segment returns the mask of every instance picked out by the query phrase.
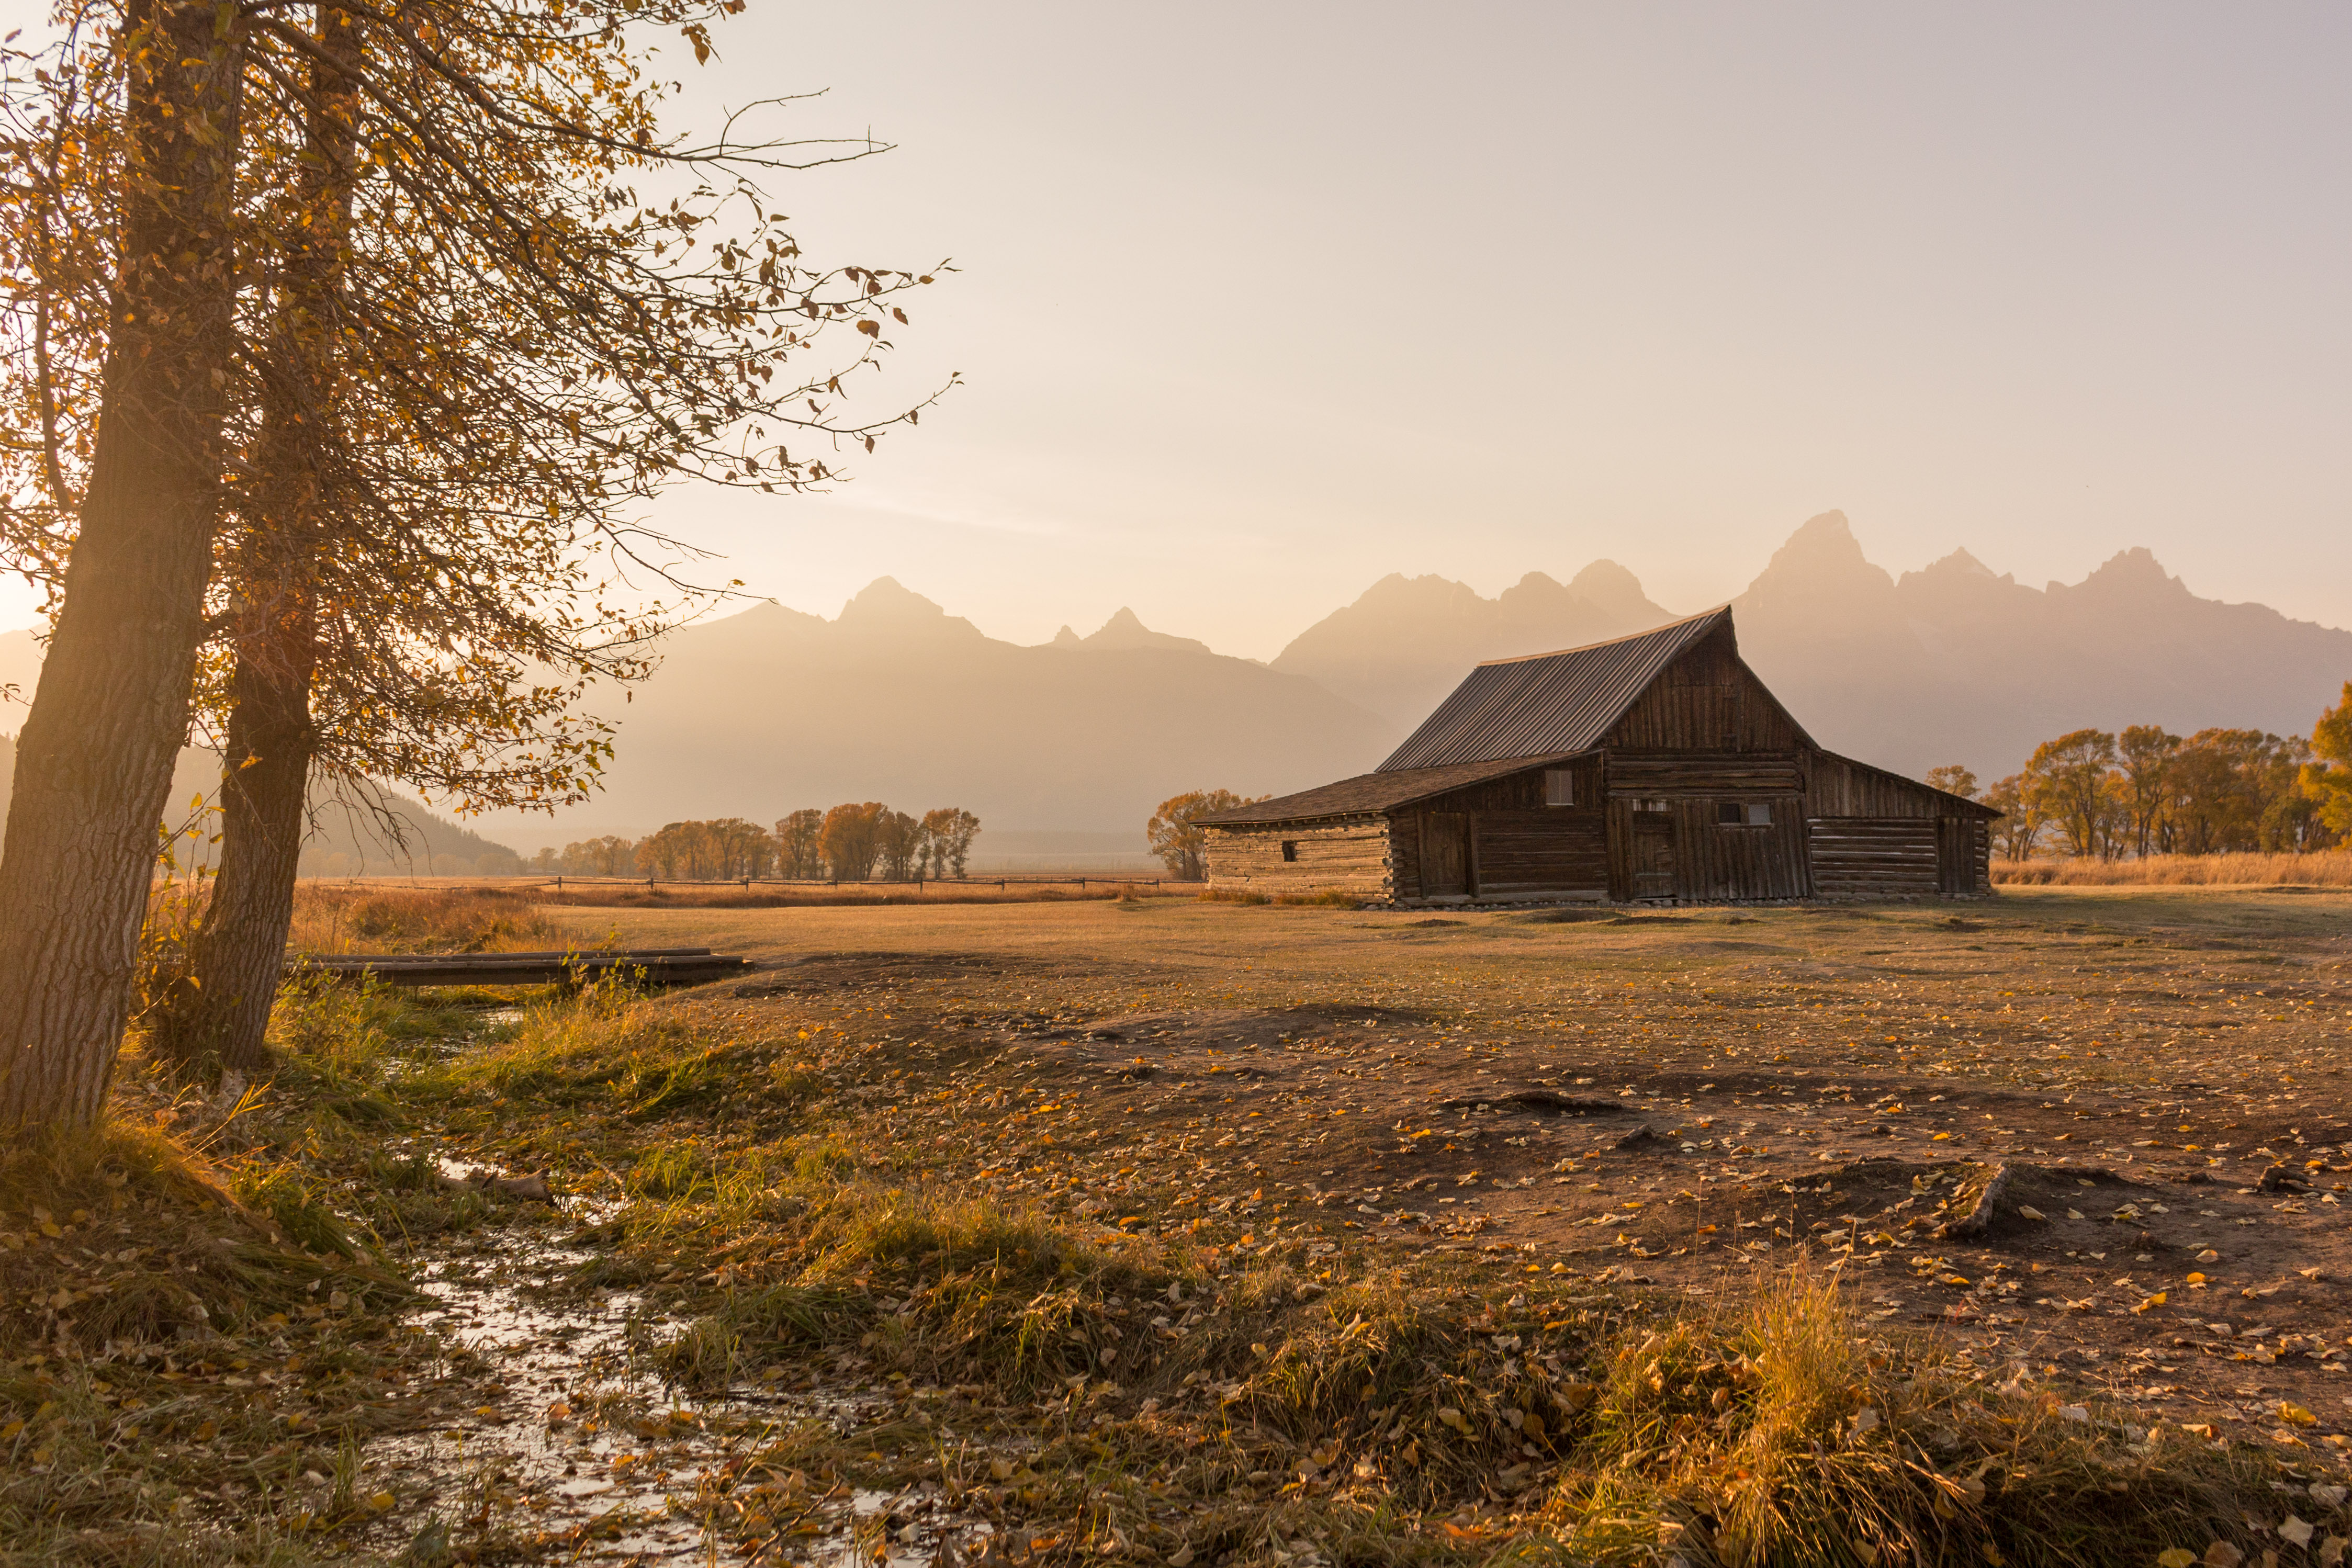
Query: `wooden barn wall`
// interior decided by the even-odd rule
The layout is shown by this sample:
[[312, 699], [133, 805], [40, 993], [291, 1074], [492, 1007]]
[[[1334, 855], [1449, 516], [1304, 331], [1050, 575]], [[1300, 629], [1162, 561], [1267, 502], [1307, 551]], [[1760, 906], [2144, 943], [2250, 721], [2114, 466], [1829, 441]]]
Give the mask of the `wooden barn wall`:
[[1532, 810], [1479, 812], [1473, 817], [1473, 855], [1479, 896], [1509, 898], [1543, 894], [1604, 896], [1608, 882], [1604, 814], [1598, 809], [1548, 808]]
[[1612, 751], [1719, 752], [1726, 751], [1791, 751], [1803, 744], [1783, 708], [1738, 657], [1729, 640], [1719, 633], [1697, 644], [1675, 662], [1631, 707], [1602, 744]]
[[1809, 814], [1820, 818], [1931, 818], [1956, 813], [1951, 803], [1928, 787], [1853, 766], [1847, 759], [1824, 751], [1812, 758], [1809, 794]]
[[1746, 800], [1802, 793], [1805, 775], [1796, 752], [1763, 753], [1715, 752], [1675, 754], [1611, 754], [1607, 760], [1607, 786], [1610, 796], [1662, 797], [1701, 795]]
[[1601, 761], [1598, 756], [1577, 758], [1559, 765], [1572, 774], [1574, 796], [1579, 805], [1573, 808], [1549, 808], [1546, 806], [1545, 768], [1533, 768], [1421, 800], [1402, 809], [1406, 812], [1559, 810], [1580, 810], [1599, 804], [1602, 784]]
[[[1370, 818], [1336, 823], [1207, 829], [1208, 884], [1213, 889], [1253, 892], [1272, 896], [1344, 891], [1373, 901], [1391, 898], [1392, 873], [1389, 827], [1385, 819]], [[1285, 861], [1281, 848], [1286, 841], [1297, 844], [1297, 860]]]
[[[1779, 901], [1805, 898], [1812, 893], [1808, 873], [1807, 829], [1801, 795], [1749, 791], [1740, 796], [1740, 804], [1758, 801], [1770, 805], [1772, 820], [1769, 824], [1724, 824], [1717, 819], [1717, 807], [1728, 795], [1679, 798], [1664, 793], [1671, 809], [1665, 813], [1636, 812], [1637, 794], [1618, 794], [1613, 787], [1609, 809], [1608, 883], [1612, 898], [1620, 902], [1663, 896], [1691, 903]], [[1660, 817], [1666, 818], [1674, 873], [1668, 886], [1643, 886], [1636, 873], [1637, 838], [1645, 829], [1656, 834]]]
[[1812, 876], [1817, 894], [1824, 898], [1935, 897], [1940, 890], [1937, 822], [1927, 817], [1853, 818], [1815, 818], [1809, 822]]

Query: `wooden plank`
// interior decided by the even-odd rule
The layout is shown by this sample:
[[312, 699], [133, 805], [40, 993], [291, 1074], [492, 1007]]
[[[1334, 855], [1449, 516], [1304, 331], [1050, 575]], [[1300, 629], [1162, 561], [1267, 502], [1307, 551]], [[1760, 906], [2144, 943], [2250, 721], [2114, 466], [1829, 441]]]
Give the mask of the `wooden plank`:
[[641, 975], [646, 983], [664, 985], [696, 984], [752, 970], [751, 960], [739, 956], [705, 953], [698, 955], [576, 955], [550, 957], [499, 955], [444, 956], [445, 961], [372, 962], [369, 955], [308, 957], [289, 962], [287, 974], [312, 973], [350, 979], [372, 975], [383, 983], [400, 986], [530, 985], [603, 977], [616, 970]]

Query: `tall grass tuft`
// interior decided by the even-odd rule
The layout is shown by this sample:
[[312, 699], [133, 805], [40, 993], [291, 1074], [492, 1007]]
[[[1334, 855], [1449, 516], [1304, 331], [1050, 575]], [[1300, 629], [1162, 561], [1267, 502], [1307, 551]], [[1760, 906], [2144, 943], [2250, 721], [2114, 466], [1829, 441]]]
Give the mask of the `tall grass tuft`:
[[562, 948], [570, 939], [547, 916], [529, 892], [499, 888], [355, 888], [306, 883], [298, 887], [289, 946], [301, 953], [473, 953]]

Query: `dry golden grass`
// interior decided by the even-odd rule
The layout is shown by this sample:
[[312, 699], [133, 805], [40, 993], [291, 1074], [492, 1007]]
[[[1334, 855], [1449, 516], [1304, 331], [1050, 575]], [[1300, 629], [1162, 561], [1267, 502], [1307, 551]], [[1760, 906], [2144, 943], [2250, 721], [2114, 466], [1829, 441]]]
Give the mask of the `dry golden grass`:
[[310, 883], [298, 887], [289, 947], [301, 953], [470, 953], [546, 949], [565, 946], [568, 938], [541, 911], [531, 892], [482, 887], [405, 890], [373, 887], [347, 888]]
[[2122, 886], [2126, 885], [2246, 886], [2276, 885], [2352, 887], [2352, 849], [2305, 853], [2240, 853], [2202, 856], [2168, 855], [2110, 862], [2078, 858], [2015, 862], [1995, 859], [1990, 876], [1996, 885]]

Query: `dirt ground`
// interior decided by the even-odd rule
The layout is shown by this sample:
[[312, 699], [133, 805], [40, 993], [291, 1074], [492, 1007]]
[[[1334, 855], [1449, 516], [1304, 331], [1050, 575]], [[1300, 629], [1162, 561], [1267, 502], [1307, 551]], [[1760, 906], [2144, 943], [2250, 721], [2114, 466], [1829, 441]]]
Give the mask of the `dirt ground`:
[[830, 1030], [876, 1047], [861, 1090], [926, 1170], [1132, 1232], [1182, 1232], [1239, 1251], [1466, 1253], [1507, 1270], [1709, 1298], [1801, 1255], [1840, 1268], [1879, 1320], [1946, 1333], [1992, 1378], [2049, 1383], [2215, 1436], [2346, 1447], [2352, 1419], [2352, 1114], [2343, 1060], [2352, 998], [2352, 894], [2154, 888], [2015, 890], [1969, 904], [1636, 912], [1379, 912], [1155, 901], [943, 910], [553, 911], [584, 937], [712, 945], [758, 960], [757, 977], [698, 993], [691, 1010], [751, 1031]]

